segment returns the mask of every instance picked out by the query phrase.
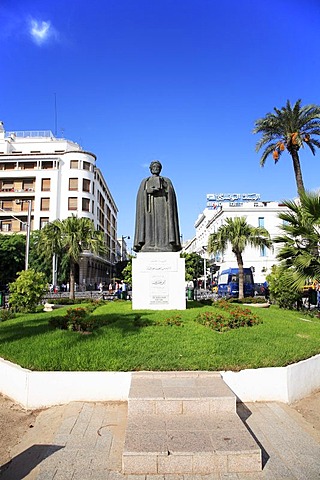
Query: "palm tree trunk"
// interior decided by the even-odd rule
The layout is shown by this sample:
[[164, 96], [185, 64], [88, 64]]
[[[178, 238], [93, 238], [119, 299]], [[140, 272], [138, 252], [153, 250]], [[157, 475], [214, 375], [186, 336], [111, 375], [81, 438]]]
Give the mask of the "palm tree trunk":
[[75, 264], [73, 260], [71, 258], [70, 261], [70, 288], [69, 297], [70, 299], [74, 299], [75, 297]]
[[298, 195], [305, 192], [301, 169], [299, 157], [298, 150], [294, 148], [292, 148], [290, 152], [292, 158], [295, 175], [298, 193]]
[[244, 272], [243, 261], [241, 253], [236, 253], [237, 262], [239, 271], [239, 294], [238, 298], [241, 299], [245, 298], [244, 297]]

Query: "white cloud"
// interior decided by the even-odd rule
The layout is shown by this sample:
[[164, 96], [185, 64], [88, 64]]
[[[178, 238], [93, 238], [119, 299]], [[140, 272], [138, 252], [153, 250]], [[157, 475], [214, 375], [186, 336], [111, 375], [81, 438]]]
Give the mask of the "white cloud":
[[41, 46], [45, 43], [50, 40], [57, 40], [58, 35], [56, 31], [52, 25], [50, 21], [40, 21], [32, 18], [30, 21], [29, 32], [33, 40], [36, 44]]

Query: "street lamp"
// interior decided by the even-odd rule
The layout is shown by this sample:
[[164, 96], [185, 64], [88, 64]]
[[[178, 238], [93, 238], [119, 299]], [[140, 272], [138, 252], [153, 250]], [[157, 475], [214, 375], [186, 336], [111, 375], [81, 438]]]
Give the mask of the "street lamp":
[[19, 204], [28, 203], [28, 210], [26, 228], [26, 240], [25, 261], [25, 270], [28, 270], [29, 260], [30, 239], [31, 223], [31, 218], [32, 200], [30, 199], [17, 199], [15, 204]]
[[202, 246], [202, 249], [204, 253], [203, 255], [204, 265], [204, 288], [206, 291], [207, 283], [207, 279], [206, 262], [206, 256], [207, 246]]
[[123, 261], [123, 244], [125, 239], [130, 239], [130, 236], [123, 236], [122, 234], [121, 239], [121, 261]]

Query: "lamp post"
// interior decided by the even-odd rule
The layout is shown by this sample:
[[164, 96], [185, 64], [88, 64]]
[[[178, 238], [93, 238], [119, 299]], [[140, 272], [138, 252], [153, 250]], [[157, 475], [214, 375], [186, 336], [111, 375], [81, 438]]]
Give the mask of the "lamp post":
[[202, 246], [203, 251], [204, 253], [203, 257], [204, 263], [204, 290], [206, 290], [207, 284], [207, 279], [206, 262], [206, 256], [207, 246]]
[[19, 204], [28, 203], [27, 223], [26, 224], [26, 241], [25, 260], [25, 270], [28, 270], [29, 260], [30, 241], [31, 221], [32, 200], [30, 199], [17, 199], [15, 204]]
[[130, 239], [130, 236], [123, 236], [122, 234], [121, 239], [121, 261], [123, 261], [123, 248], [124, 240], [126, 239]]

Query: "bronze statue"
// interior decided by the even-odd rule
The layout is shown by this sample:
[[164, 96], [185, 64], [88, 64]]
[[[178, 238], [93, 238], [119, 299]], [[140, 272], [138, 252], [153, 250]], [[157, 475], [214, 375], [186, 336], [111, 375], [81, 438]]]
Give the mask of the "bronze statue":
[[137, 252], [176, 252], [181, 250], [177, 205], [175, 192], [172, 183], [169, 178], [159, 176], [163, 165], [158, 161], [153, 161], [150, 165], [150, 171], [152, 175], [142, 181], [137, 194], [135, 235], [133, 249]]

